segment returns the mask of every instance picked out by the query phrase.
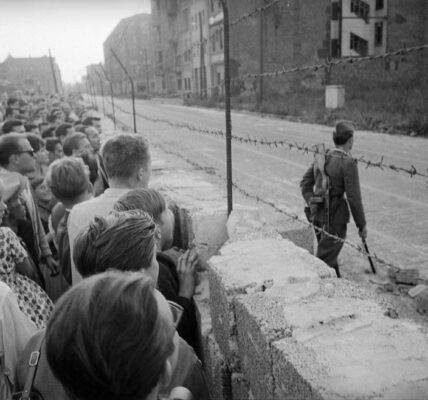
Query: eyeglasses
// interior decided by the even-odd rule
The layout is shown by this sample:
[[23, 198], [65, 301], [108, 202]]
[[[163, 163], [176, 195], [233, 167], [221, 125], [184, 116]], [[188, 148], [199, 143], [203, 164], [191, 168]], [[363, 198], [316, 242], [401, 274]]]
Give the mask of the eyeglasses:
[[30, 155], [32, 157], [34, 157], [35, 153], [34, 150], [30, 149], [32, 150], [26, 150], [14, 152], [17, 154], [22, 154], [26, 153]]
[[183, 307], [176, 303], [171, 301], [167, 301], [170, 307], [172, 313], [173, 319], [173, 327], [176, 329], [181, 319], [183, 312]]

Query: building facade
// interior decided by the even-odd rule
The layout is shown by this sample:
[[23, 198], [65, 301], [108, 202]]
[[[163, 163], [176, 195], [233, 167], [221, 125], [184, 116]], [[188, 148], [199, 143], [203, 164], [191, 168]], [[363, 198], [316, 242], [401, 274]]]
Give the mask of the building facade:
[[0, 81], [3, 86], [8, 86], [12, 88], [31, 91], [38, 93], [62, 93], [61, 72], [54, 58], [48, 56], [23, 58], [16, 58], [9, 55], [2, 64], [0, 62]]
[[126, 69], [134, 82], [134, 87], [136, 95], [148, 95], [154, 88], [153, 80], [154, 72], [152, 57], [153, 52], [151, 36], [151, 18], [150, 14], [141, 13], [121, 20], [104, 42], [103, 46], [104, 54], [104, 67], [113, 84], [113, 89], [115, 94], [131, 94], [131, 88], [130, 80], [114, 55], [115, 54]]

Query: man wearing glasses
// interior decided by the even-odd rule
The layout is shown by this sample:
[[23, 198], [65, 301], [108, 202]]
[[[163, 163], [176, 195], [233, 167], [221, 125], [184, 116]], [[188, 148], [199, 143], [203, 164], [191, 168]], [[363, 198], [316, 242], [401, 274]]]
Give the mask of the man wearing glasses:
[[[26, 175], [35, 171], [36, 167], [36, 161], [34, 155], [34, 151], [25, 135], [13, 133], [0, 137], [0, 177], [6, 182], [19, 182], [22, 189], [20, 196], [24, 202], [29, 219], [28, 224], [22, 224], [18, 230], [18, 235], [23, 239], [36, 266], [44, 264], [48, 267], [52, 274], [56, 274], [57, 268], [57, 264], [52, 255], [41, 220], [30, 183]], [[47, 271], [41, 271], [42, 273]]]

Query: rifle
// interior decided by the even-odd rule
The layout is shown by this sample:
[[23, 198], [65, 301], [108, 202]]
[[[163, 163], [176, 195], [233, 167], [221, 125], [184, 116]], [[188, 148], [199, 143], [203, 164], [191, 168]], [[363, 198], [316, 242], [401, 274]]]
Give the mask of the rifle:
[[371, 256], [369, 252], [368, 246], [365, 238], [362, 238], [362, 242], [364, 247], [365, 252], [366, 250], [367, 255], [373, 274], [376, 274], [376, 269], [375, 269], [373, 261]]
[[329, 178], [325, 171], [326, 157], [326, 152], [324, 144], [318, 144], [314, 146], [315, 150], [314, 155], [314, 166], [315, 186], [315, 190], [314, 194], [311, 199], [311, 204], [320, 207], [324, 207], [324, 215], [325, 221], [324, 228], [329, 232], [330, 212], [330, 197], [329, 199], [330, 182]]

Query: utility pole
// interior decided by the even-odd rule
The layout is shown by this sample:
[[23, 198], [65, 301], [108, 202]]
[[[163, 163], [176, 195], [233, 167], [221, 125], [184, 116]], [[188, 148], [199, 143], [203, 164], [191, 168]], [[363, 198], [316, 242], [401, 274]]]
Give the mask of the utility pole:
[[137, 133], [136, 119], [135, 100], [135, 96], [134, 83], [132, 78], [123, 64], [120, 59], [111, 47], [110, 49], [112, 54], [128, 78], [131, 84], [132, 104], [133, 111], [133, 115], [134, 133]]
[[51, 52], [50, 48], [48, 51], [49, 53], [49, 57], [52, 74], [53, 78], [54, 86], [56, 94], [60, 93], [59, 92], [57, 79], [56, 75], [55, 68], [53, 60], [51, 53]]
[[232, 135], [231, 112], [231, 106], [230, 99], [231, 95], [230, 90], [230, 54], [229, 31], [229, 12], [227, 2], [227, 0], [221, 0], [223, 10], [224, 38], [224, 72], [225, 94], [225, 114], [226, 136], [226, 154], [227, 186], [227, 199], [228, 217], [233, 210], [233, 195], [232, 172], [232, 146], [231, 139]]
[[[263, 100], [264, 90], [264, 85], [263, 78], [262, 74], [264, 73], [264, 11], [263, 8], [260, 12], [259, 27], [259, 83], [258, 104], [259, 106], [261, 106]], [[262, 8], [264, 4], [265, 3], [262, 3]]]
[[146, 78], [147, 94], [150, 94], [150, 87], [149, 74], [148, 63], [147, 50], [148, 49], [144, 48], [145, 60], [145, 66]]
[[100, 62], [99, 65], [106, 79], [109, 83], [110, 89], [111, 98], [112, 110], [113, 117], [114, 129], [116, 129], [116, 125], [115, 108], [114, 97], [113, 90], [113, 86], [111, 78], [110, 80], [102, 64]]
[[206, 79], [205, 58], [205, 47], [203, 35], [202, 14], [200, 11], [198, 17], [199, 17], [200, 37], [200, 81], [201, 99], [205, 98], [204, 97], [204, 93], [203, 88], [206, 87]]

